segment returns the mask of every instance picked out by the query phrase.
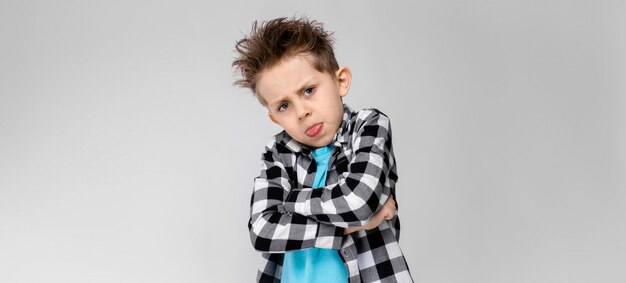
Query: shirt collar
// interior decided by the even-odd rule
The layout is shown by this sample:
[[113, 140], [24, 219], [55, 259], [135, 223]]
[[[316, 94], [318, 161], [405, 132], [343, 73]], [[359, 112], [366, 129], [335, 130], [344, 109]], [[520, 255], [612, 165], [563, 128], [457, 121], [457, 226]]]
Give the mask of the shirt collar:
[[[353, 110], [349, 106], [344, 103], [343, 106], [343, 120], [334, 137], [332, 142], [336, 147], [340, 147], [344, 144], [349, 140], [349, 122], [354, 114]], [[289, 149], [294, 152], [301, 152], [305, 154], [311, 154], [311, 151], [315, 149], [315, 148], [309, 146], [301, 143], [292, 138], [284, 130], [275, 136], [276, 142], [285, 146]]]

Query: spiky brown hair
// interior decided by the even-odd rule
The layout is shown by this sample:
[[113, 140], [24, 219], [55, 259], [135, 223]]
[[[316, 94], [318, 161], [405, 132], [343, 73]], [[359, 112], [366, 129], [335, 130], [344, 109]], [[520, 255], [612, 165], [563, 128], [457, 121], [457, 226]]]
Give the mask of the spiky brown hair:
[[329, 73], [334, 77], [335, 73], [339, 68], [333, 49], [334, 40], [331, 33], [325, 30], [322, 23], [304, 18], [290, 18], [282, 17], [260, 23], [255, 21], [248, 36], [237, 41], [235, 47], [239, 57], [234, 60], [232, 64], [236, 71], [241, 72], [241, 78], [235, 81], [234, 85], [241, 87], [249, 88], [262, 104], [266, 105], [265, 101], [257, 94], [256, 85], [262, 71], [273, 66], [281, 60], [289, 56], [304, 54], [310, 55], [311, 63], [316, 70]]

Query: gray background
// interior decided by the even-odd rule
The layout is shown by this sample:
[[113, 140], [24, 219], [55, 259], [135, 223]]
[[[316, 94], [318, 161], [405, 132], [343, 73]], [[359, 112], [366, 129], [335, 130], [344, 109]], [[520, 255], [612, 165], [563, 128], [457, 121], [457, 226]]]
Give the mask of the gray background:
[[233, 88], [233, 43], [248, 31], [252, 20], [304, 14], [324, 22], [337, 38], [336, 51], [340, 64], [351, 67], [355, 78], [346, 102], [355, 109], [375, 107], [391, 116], [399, 174], [398, 199], [403, 226], [401, 245], [417, 282], [626, 282], [626, 53], [626, 7], [623, 1], [317, 1], [294, 3], [290, 1], [234, 1], [218, 5], [203, 1], [4, 1], [0, 5], [0, 282], [253, 282], [259, 257], [249, 244], [247, 225], [252, 179], [258, 174], [262, 147], [278, 129], [246, 90]]

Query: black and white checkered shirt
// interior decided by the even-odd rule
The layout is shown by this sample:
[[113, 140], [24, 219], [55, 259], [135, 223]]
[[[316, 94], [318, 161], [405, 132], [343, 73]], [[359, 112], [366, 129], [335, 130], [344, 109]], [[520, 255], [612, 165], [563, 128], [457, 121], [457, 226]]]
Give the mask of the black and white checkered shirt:
[[354, 113], [345, 103], [343, 121], [333, 140], [334, 148], [329, 163], [326, 186], [319, 189], [312, 188], [316, 171], [316, 164], [311, 153], [313, 149], [294, 140], [284, 131], [278, 134], [268, 143], [262, 156], [261, 174], [254, 180], [254, 188], [251, 200], [251, 212], [248, 226], [252, 243], [256, 250], [261, 251], [264, 261], [257, 277], [257, 282], [280, 282], [284, 252], [314, 247], [338, 250], [347, 268], [350, 282], [413, 282], [407, 264], [399, 246], [400, 223], [397, 215], [374, 229], [356, 232], [343, 236], [344, 227], [362, 226], [383, 205], [390, 195], [395, 196], [395, 184], [398, 179], [392, 145], [390, 121], [386, 115], [375, 109], [365, 109]]

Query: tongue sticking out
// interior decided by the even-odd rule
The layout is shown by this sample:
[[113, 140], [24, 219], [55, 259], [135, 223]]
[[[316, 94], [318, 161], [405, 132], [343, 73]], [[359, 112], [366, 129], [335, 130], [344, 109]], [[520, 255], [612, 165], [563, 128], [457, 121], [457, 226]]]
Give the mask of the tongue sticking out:
[[317, 123], [319, 124], [316, 124], [307, 129], [305, 133], [306, 133], [307, 136], [312, 137], [316, 136], [320, 131], [322, 127], [323, 124], [321, 123]]

